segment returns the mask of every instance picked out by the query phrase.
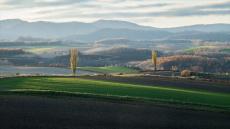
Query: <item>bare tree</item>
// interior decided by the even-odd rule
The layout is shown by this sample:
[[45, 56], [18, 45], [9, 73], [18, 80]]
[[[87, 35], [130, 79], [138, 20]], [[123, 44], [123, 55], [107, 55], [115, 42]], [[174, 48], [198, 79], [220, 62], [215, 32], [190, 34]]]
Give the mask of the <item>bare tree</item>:
[[157, 67], [157, 51], [152, 51], [152, 63], [154, 64], [154, 68], [155, 72], [157, 69], [156, 65]]
[[70, 50], [70, 67], [74, 76], [76, 75], [76, 72], [78, 60], [78, 52], [77, 48], [73, 48], [71, 49]]
[[178, 67], [176, 66], [171, 66], [172, 76], [175, 76], [175, 73], [178, 69]]

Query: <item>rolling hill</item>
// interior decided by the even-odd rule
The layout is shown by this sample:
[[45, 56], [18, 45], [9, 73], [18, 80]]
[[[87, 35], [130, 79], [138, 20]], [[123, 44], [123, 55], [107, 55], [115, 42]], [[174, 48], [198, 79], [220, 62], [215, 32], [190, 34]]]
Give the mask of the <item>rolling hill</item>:
[[[229, 32], [230, 24], [221, 24], [199, 25], [187, 26], [183, 27], [169, 28], [158, 28], [147, 26], [143, 26], [133, 23], [125, 21], [107, 20], [101, 20], [90, 23], [76, 22], [64, 22], [60, 23], [40, 21], [34, 22], [29, 22], [18, 19], [10, 19], [8, 20], [0, 20], [0, 39], [9, 40], [18, 39], [16, 38], [22, 37], [41, 38], [48, 39], [71, 40], [85, 42], [92, 42], [103, 39], [120, 38], [126, 38], [130, 40], [145, 40], [168, 39], [188, 39], [185, 37], [190, 37], [191, 39], [212, 40], [212, 39], [213, 35], [217, 35], [221, 36], [221, 40], [229, 41]], [[197, 38], [194, 34], [203, 36]], [[185, 33], [186, 35], [181, 37], [181, 33]]]

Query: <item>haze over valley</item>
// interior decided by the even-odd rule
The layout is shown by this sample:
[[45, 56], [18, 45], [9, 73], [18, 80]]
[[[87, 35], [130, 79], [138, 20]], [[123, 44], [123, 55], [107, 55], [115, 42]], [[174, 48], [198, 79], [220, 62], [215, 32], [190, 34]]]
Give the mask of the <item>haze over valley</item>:
[[229, 129], [230, 125], [230, 14], [230, 0], [110, 0], [0, 0], [0, 129]]
[[29, 22], [18, 19], [0, 20], [0, 54], [0, 64], [3, 65], [28, 66], [49, 66], [68, 67], [68, 54], [70, 48], [75, 47], [80, 50], [79, 60], [79, 66], [105, 66], [110, 65], [133, 66], [144, 70], [149, 69], [152, 67], [150, 59], [152, 50], [158, 50], [161, 61], [158, 67], [164, 69], [170, 69], [171, 65], [175, 65], [180, 69], [187, 69], [205, 72], [229, 72], [230, 46], [230, 24], [218, 24], [196, 25], [172, 28], [159, 28], [148, 26], [142, 26], [131, 22], [114, 20], [99, 20], [91, 23], [75, 22], [64, 22], [60, 23], [37, 21], [39, 22]]

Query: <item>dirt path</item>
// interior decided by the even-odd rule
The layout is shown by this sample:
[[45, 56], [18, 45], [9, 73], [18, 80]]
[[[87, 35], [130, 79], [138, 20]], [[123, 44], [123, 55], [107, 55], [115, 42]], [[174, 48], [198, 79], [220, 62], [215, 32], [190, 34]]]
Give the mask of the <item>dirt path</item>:
[[174, 107], [156, 106], [157, 105], [130, 103], [129, 104], [114, 102], [108, 102], [100, 100], [72, 97], [63, 97], [53, 98], [33, 96], [28, 96], [22, 95], [18, 96], [14, 95], [0, 95], [0, 125], [1, 129], [150, 129], [154, 128], [161, 129], [222, 129], [229, 129], [230, 125], [230, 115], [228, 114], [213, 112], [179, 109]]
[[97, 80], [102, 80], [114, 82], [119, 82], [133, 84], [137, 84], [153, 86], [153, 85], [160, 86], [172, 87], [181, 88], [196, 89], [200, 90], [204, 90], [213, 92], [217, 92], [230, 93], [230, 84], [224, 83], [210, 82], [202, 81], [188, 80], [170, 79], [168, 77], [168, 79], [160, 77], [143, 76], [139, 76], [135, 77], [136, 76], [130, 77], [111, 76], [81, 76], [80, 78], [92, 79]]

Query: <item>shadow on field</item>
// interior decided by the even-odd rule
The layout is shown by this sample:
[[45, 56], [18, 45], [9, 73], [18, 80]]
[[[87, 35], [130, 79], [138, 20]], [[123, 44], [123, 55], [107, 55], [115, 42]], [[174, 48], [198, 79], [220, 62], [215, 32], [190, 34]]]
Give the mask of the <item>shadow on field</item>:
[[123, 102], [112, 102], [92, 99], [88, 98], [70, 97], [48, 97], [40, 96], [18, 95], [0, 95], [0, 128], [3, 129], [154, 129], [152, 128], [162, 129], [229, 129], [230, 125], [230, 114], [213, 112], [180, 109], [173, 107], [158, 106], [150, 104], [140, 104], [133, 102], [128, 104]]

